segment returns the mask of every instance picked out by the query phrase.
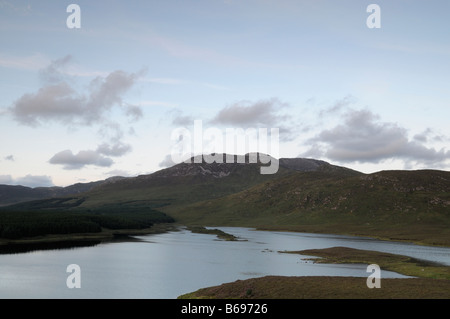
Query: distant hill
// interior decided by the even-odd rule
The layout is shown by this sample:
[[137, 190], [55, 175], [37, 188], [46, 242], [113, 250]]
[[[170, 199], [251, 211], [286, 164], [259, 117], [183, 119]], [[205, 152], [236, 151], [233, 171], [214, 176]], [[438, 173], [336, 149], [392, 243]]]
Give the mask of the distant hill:
[[126, 178], [121, 178], [86, 186], [85, 191], [80, 187], [67, 188], [73, 193], [57, 197], [23, 202], [2, 208], [9, 211], [61, 211], [97, 213], [111, 212], [134, 213], [156, 209], [175, 219], [179, 224], [211, 226], [237, 226], [296, 231], [352, 234], [418, 242], [450, 245], [450, 172], [434, 170], [402, 171], [383, 171], [371, 174], [366, 174], [319, 160], [299, 158], [283, 158], [279, 160], [279, 169], [276, 174], [264, 175], [260, 173], [261, 162], [249, 163], [244, 163], [181, 163], [148, 175]]
[[39, 187], [33, 188], [17, 185], [0, 185], [0, 206], [5, 206], [17, 203], [41, 199], [74, 195], [86, 192], [99, 185], [123, 179], [123, 177], [112, 177], [105, 180], [86, 183], [78, 183], [65, 187]]
[[32, 209], [37, 205], [41, 210], [43, 202], [39, 203], [41, 199], [48, 203], [45, 199], [62, 197], [83, 198], [79, 208], [88, 209], [116, 203], [138, 203], [155, 206], [168, 205], [183, 205], [206, 199], [218, 198], [244, 190], [261, 183], [282, 177], [300, 171], [337, 170], [351, 174], [362, 174], [342, 167], [335, 166], [323, 161], [308, 159], [280, 159], [278, 173], [265, 175], [260, 173], [261, 162], [249, 163], [248, 155], [239, 159], [245, 162], [239, 163], [237, 157], [233, 163], [225, 163], [226, 154], [221, 154], [224, 159], [223, 163], [206, 163], [203, 159], [202, 163], [194, 163], [194, 157], [191, 163], [181, 163], [151, 174], [125, 178], [112, 178], [102, 181], [83, 184], [77, 184], [63, 188], [59, 187], [43, 188], [30, 188], [19, 186], [5, 186], [0, 191], [0, 203], [4, 206], [12, 204], [14, 208]]

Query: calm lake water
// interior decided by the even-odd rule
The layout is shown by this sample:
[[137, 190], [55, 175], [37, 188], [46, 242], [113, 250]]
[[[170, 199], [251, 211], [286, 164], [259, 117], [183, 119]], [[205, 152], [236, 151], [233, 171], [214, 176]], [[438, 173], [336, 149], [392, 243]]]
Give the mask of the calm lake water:
[[[224, 231], [235, 235], [246, 241], [229, 242], [217, 240], [216, 236], [204, 234], [194, 234], [186, 230], [154, 235], [138, 236], [139, 241], [102, 243], [94, 246], [69, 249], [45, 250], [16, 254], [0, 255], [0, 298], [131, 298], [170, 299], [201, 288], [238, 280], [269, 275], [298, 276], [344, 276], [367, 277], [366, 265], [335, 265], [315, 264], [304, 260], [307, 256], [278, 253], [285, 250], [298, 250], [342, 246], [400, 254], [450, 265], [450, 248], [420, 246], [411, 244], [376, 240], [368, 238], [344, 236], [301, 233], [255, 231], [251, 229], [220, 227]], [[81, 288], [68, 289], [66, 280], [70, 274], [66, 270], [69, 264], [78, 264], [81, 270]], [[382, 271], [381, 278], [406, 277], [392, 272]]]

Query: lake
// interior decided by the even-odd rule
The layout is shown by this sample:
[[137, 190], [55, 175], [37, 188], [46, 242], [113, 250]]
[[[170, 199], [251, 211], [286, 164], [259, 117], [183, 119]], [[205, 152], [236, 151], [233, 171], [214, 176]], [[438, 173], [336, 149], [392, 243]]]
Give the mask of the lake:
[[[184, 229], [177, 231], [135, 237], [137, 241], [106, 242], [94, 246], [65, 249], [43, 250], [14, 254], [0, 255], [0, 298], [131, 298], [170, 299], [201, 288], [238, 280], [269, 275], [296, 276], [345, 276], [366, 277], [370, 275], [366, 270], [367, 265], [357, 264], [345, 264], [337, 265], [317, 264], [304, 260], [310, 256], [278, 253], [280, 251], [325, 248], [339, 246], [380, 251], [409, 256], [450, 265], [450, 248], [421, 246], [407, 243], [384, 241], [359, 237], [332, 235], [267, 231], [257, 231], [245, 228], [219, 227], [221, 230], [239, 237], [243, 241], [222, 241], [213, 235], [192, 233]], [[70, 274], [66, 271], [69, 264], [76, 264], [80, 267], [81, 288], [69, 289], [65, 283]], [[382, 270], [380, 278], [402, 278], [406, 276]]]

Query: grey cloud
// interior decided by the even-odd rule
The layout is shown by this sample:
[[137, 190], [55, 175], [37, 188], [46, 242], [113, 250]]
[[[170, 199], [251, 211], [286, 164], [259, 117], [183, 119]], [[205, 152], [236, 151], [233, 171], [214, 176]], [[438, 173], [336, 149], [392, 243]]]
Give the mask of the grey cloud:
[[64, 80], [64, 75], [61, 71], [64, 67], [68, 65], [73, 59], [71, 55], [68, 55], [64, 57], [53, 61], [47, 66], [39, 71], [39, 76], [44, 83], [56, 83], [60, 82]]
[[321, 110], [319, 114], [321, 117], [327, 115], [334, 115], [340, 112], [344, 109], [348, 107], [350, 105], [356, 102], [356, 98], [351, 95], [348, 95], [343, 98], [338, 100], [329, 107], [325, 109]]
[[166, 155], [164, 159], [159, 163], [159, 167], [167, 168], [175, 165], [176, 163], [172, 160], [172, 156], [169, 154], [170, 155]]
[[49, 161], [52, 164], [57, 164], [64, 165], [64, 169], [78, 169], [82, 168], [87, 165], [91, 165], [103, 167], [110, 167], [113, 163], [112, 159], [102, 156], [99, 152], [91, 150], [87, 150], [81, 151], [74, 155], [71, 150], [64, 150], [54, 155]]
[[129, 177], [133, 175], [127, 171], [123, 170], [112, 170], [105, 173], [108, 177], [114, 177], [118, 176], [125, 177]]
[[20, 185], [34, 188], [35, 187], [49, 187], [54, 186], [52, 179], [48, 176], [40, 176], [32, 175], [28, 174], [28, 175], [14, 179], [11, 175], [0, 175], [0, 184], [13, 185]]
[[3, 184], [8, 185], [12, 184], [12, 182], [13, 180], [11, 175], [0, 175], [0, 184]]
[[450, 158], [450, 151], [440, 150], [438, 151], [433, 148], [426, 147], [423, 143], [425, 140], [416, 137], [414, 140], [409, 140], [407, 130], [394, 123], [385, 122], [381, 122], [378, 116], [367, 110], [359, 110], [346, 113], [343, 124], [338, 125], [331, 129], [324, 130], [309, 141], [312, 145], [310, 149], [303, 155], [321, 155], [333, 160], [344, 163], [355, 162], [362, 162], [373, 163], [388, 159], [402, 159], [408, 162], [413, 162], [427, 164], [436, 164], [444, 161]]
[[280, 114], [280, 111], [290, 106], [286, 103], [282, 102], [276, 98], [272, 98], [270, 99], [262, 100], [255, 102], [241, 101], [228, 106], [219, 111], [217, 115], [210, 121], [211, 124], [228, 125], [243, 128], [255, 127], [275, 128], [279, 128], [279, 136], [281, 141], [292, 141], [298, 134], [299, 130], [304, 129], [304, 126], [297, 123], [293, 123], [293, 117], [285, 114]]
[[245, 126], [259, 125], [272, 126], [286, 119], [287, 118], [276, 113], [281, 109], [287, 106], [287, 104], [282, 102], [275, 98], [266, 100], [262, 100], [254, 103], [250, 103], [247, 101], [242, 101], [228, 106], [222, 109], [211, 121], [211, 123], [218, 124]]
[[129, 74], [123, 71], [114, 71], [105, 78], [98, 77], [91, 82], [89, 99], [85, 107], [85, 112], [88, 122], [101, 119], [104, 112], [110, 109], [115, 105], [122, 105], [122, 100], [121, 96], [128, 91], [137, 80], [139, 76], [136, 74]]
[[449, 141], [449, 138], [441, 134], [437, 134], [434, 130], [430, 128], [426, 128], [423, 132], [416, 134], [413, 138], [415, 141], [424, 143], [429, 141], [438, 142], [445, 142]]
[[[229, 105], [220, 110], [215, 116], [203, 122], [205, 130], [208, 124], [211, 125], [225, 126], [228, 128], [240, 128], [244, 129], [253, 128], [265, 128], [269, 129], [274, 128], [279, 128], [279, 137], [281, 141], [291, 141], [301, 133], [309, 130], [309, 125], [305, 125], [297, 120], [292, 116], [281, 113], [282, 110], [286, 109], [290, 106], [276, 98], [261, 100], [256, 102], [242, 101]], [[172, 118], [172, 125], [184, 127], [194, 124], [195, 117], [183, 114], [180, 110], [171, 110], [167, 115]]]
[[428, 141], [428, 132], [426, 131], [415, 135], [414, 135], [413, 139], [418, 142], [424, 143]]
[[184, 115], [180, 110], [172, 110], [168, 112], [167, 113], [170, 118], [171, 116], [172, 121], [172, 125], [179, 126], [185, 126], [192, 125], [194, 122], [194, 117], [188, 115]]
[[26, 175], [26, 176], [18, 178], [15, 180], [15, 184], [31, 187], [49, 187], [54, 186], [53, 182], [50, 176], [42, 176]]
[[78, 96], [70, 86], [66, 83], [59, 83], [57, 84], [49, 85], [39, 89], [36, 93], [24, 95], [18, 99], [10, 110], [14, 116], [15, 120], [22, 124], [33, 126], [38, 126], [42, 120], [58, 120], [66, 123], [73, 122], [73, 119], [83, 118], [85, 115], [84, 110], [86, 103], [86, 98], [82, 96]]
[[143, 117], [143, 113], [142, 109], [138, 106], [134, 105], [127, 105], [126, 108], [126, 115], [130, 117], [133, 121], [137, 121], [139, 119]]
[[123, 138], [124, 134], [123, 130], [120, 124], [116, 122], [107, 120], [103, 121], [102, 125], [98, 131], [98, 134], [104, 138], [109, 138], [111, 141], [116, 142], [120, 141]]
[[121, 142], [119, 142], [111, 146], [106, 143], [101, 144], [97, 149], [97, 152], [104, 155], [109, 156], [122, 156], [131, 151], [131, 147], [129, 144], [125, 144]]
[[15, 161], [15, 159], [13, 155], [9, 155], [3, 158], [6, 160], [11, 161]]
[[173, 119], [172, 124], [181, 126], [185, 126], [190, 125], [194, 123], [194, 118], [191, 116], [184, 115], [180, 115], [178, 116], [177, 116]]
[[61, 74], [60, 69], [71, 61], [72, 57], [66, 56], [64, 58], [54, 61], [46, 68], [40, 71], [40, 77], [47, 83], [36, 92], [25, 94], [15, 101], [9, 109], [15, 120], [25, 125], [36, 126], [48, 121], [54, 121], [79, 125], [88, 125], [106, 119], [107, 112], [116, 106], [124, 108], [125, 113], [132, 116], [137, 120], [142, 114], [138, 106], [128, 107], [123, 102], [122, 97], [137, 81], [143, 72], [133, 73], [129, 73], [119, 70], [112, 72], [103, 78], [99, 76], [92, 80], [88, 88], [87, 92], [78, 92], [65, 80]]
[[103, 167], [110, 167], [115, 162], [109, 157], [117, 157], [122, 156], [131, 151], [131, 147], [129, 144], [125, 144], [121, 142], [118, 142], [112, 145], [104, 143], [98, 146], [97, 150], [83, 150], [75, 154], [70, 150], [64, 150], [54, 155], [49, 161], [52, 164], [64, 165], [63, 169], [80, 169], [88, 165]]

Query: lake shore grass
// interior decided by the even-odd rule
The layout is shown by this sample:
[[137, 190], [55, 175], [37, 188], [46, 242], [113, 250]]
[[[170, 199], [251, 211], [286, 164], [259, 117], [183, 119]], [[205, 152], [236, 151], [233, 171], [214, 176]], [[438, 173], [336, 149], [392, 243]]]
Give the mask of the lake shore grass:
[[316, 256], [321, 258], [308, 258], [316, 263], [337, 264], [349, 264], [353, 263], [364, 264], [375, 264], [379, 265], [381, 269], [396, 272], [408, 276], [424, 278], [441, 279], [450, 280], [450, 267], [429, 261], [421, 260], [407, 256], [393, 254], [382, 252], [356, 249], [345, 247], [333, 247], [324, 249], [312, 249], [297, 251], [279, 251], [282, 253], [299, 254], [309, 256]]
[[316, 276], [295, 277], [283, 276], [267, 276], [263, 277], [241, 280], [212, 287], [200, 289], [194, 292], [181, 295], [177, 299], [446, 299], [450, 298], [450, 281], [446, 280], [419, 278], [406, 278], [396, 279], [390, 278], [381, 280], [381, 288], [367, 288], [365, 277], [338, 277]]
[[[325, 249], [314, 249], [298, 251], [281, 251], [284, 253], [301, 254], [318, 263], [344, 263], [377, 264], [383, 269], [393, 271], [413, 278], [381, 278], [381, 288], [368, 288], [366, 283], [367, 277], [340, 277], [318, 276], [292, 277], [282, 276], [270, 276], [241, 280], [212, 287], [204, 288], [179, 296], [180, 299], [310, 299], [398, 299], [446, 299], [450, 298], [450, 267], [405, 256], [390, 254], [382, 252], [362, 250], [343, 247], [333, 247]], [[310, 258], [316, 256], [321, 258]]]
[[427, 246], [450, 247], [450, 229], [444, 225], [440, 226], [421, 225], [401, 228], [395, 226], [382, 226], [376, 227], [371, 225], [331, 224], [314, 224], [292, 225], [260, 225], [255, 227], [256, 230], [267, 231], [278, 231], [306, 233], [329, 234], [343, 235], [347, 236], [368, 237], [374, 239], [392, 241], [405, 242]]

